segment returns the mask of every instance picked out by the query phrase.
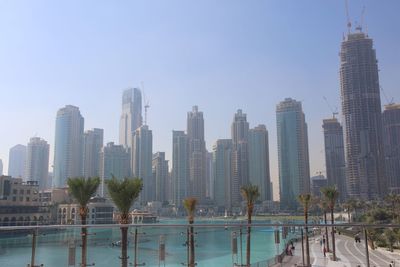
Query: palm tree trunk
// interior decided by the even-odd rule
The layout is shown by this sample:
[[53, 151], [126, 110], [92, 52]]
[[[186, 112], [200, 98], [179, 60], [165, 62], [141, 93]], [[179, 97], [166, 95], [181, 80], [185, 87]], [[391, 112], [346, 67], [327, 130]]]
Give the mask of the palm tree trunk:
[[[87, 265], [87, 229], [86, 227], [82, 227], [81, 230], [82, 247], [81, 254], [81, 267], [86, 267]], [[82, 225], [86, 225], [86, 214], [82, 215], [81, 216], [81, 223]]]
[[332, 206], [331, 211], [331, 215], [332, 231], [331, 229], [332, 237], [332, 241], [333, 257], [333, 261], [336, 261], [336, 257], [335, 242], [335, 229], [334, 229], [335, 227], [333, 226], [334, 222], [334, 210]]
[[[325, 227], [325, 234], [326, 238], [325, 242], [326, 246], [326, 250], [328, 253], [330, 249], [329, 248], [329, 236], [328, 227]], [[324, 222], [326, 226], [327, 223], [327, 214], [325, 210], [324, 212]]]
[[350, 212], [350, 208], [347, 209], [348, 215], [348, 223], [352, 222], [351, 221], [350, 215], [351, 216]]
[[307, 228], [308, 220], [308, 210], [305, 210], [305, 225], [306, 223], [305, 230], [306, 247], [306, 266], [309, 267], [310, 265], [310, 254], [309, 247], [308, 230], [308, 226]]
[[128, 227], [121, 227], [121, 264], [122, 267], [128, 267], [128, 262], [127, 249], [128, 241], [127, 243], [128, 231]]
[[[189, 235], [189, 243], [190, 249], [189, 266], [191, 267], [195, 267], [195, 252], [194, 235], [194, 226], [190, 226]], [[190, 224], [192, 225], [193, 223], [193, 221], [190, 221]]]
[[246, 266], [250, 267], [251, 255], [250, 253], [251, 249], [251, 228], [250, 226], [252, 222], [251, 213], [252, 215], [252, 210], [248, 209], [248, 220], [247, 235], [246, 252]]

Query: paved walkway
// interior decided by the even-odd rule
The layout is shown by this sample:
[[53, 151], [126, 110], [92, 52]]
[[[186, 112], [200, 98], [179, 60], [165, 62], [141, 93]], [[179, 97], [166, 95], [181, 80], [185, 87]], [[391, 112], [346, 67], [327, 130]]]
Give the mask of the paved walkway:
[[[317, 236], [309, 239], [310, 245], [310, 261], [313, 267], [367, 267], [365, 244], [363, 239], [361, 239], [361, 243], [355, 243], [354, 239], [343, 235], [335, 235], [336, 241], [336, 252], [337, 260], [336, 262], [329, 260], [330, 253], [327, 253], [325, 258], [323, 252], [323, 247], [321, 247], [320, 242], [321, 236]], [[370, 267], [388, 267], [391, 261], [395, 262], [395, 267], [400, 267], [400, 253], [396, 252], [392, 253], [383, 249], [379, 249], [373, 250], [369, 249]], [[294, 256], [286, 256], [282, 264], [275, 265], [276, 267], [280, 266], [287, 267], [302, 266], [302, 257], [301, 242], [294, 245], [296, 247]]]

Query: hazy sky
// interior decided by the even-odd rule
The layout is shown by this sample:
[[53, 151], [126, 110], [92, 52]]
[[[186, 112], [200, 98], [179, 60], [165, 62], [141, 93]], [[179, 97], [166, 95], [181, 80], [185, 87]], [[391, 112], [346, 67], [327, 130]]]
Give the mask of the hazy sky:
[[[46, 139], [51, 145], [50, 161], [52, 162], [54, 149], [55, 115], [58, 109], [68, 104], [77, 105], [85, 119], [85, 129], [96, 127], [105, 129], [105, 142], [118, 142], [118, 133], [122, 90], [144, 82], [146, 96], [150, 103], [148, 123], [153, 132], [154, 151], [165, 151], [171, 160], [172, 130], [186, 130], [186, 114], [195, 104], [204, 112], [207, 146], [210, 151], [217, 138], [230, 138], [230, 126], [235, 112], [239, 107], [246, 113], [251, 127], [266, 123], [270, 138], [271, 173], [276, 193], [278, 184], [275, 107], [277, 103], [288, 96], [302, 101], [309, 133], [311, 175], [325, 170], [323, 146], [322, 119], [332, 114], [324, 101], [323, 96], [340, 111], [339, 62], [338, 52], [346, 24], [344, 1], [287, 0], [251, 1], [224, 0], [178, 1], [173, 0], [145, 1], [34, 1], [2, 0], [0, 4], [0, 124], [0, 156], [7, 172], [9, 148], [19, 143], [25, 144], [35, 135]], [[362, 6], [366, 6], [365, 23], [376, 47], [380, 71], [380, 83], [390, 98], [400, 101], [400, 0], [348, 0], [351, 19], [360, 21]], [[382, 105], [387, 102], [382, 95]]]

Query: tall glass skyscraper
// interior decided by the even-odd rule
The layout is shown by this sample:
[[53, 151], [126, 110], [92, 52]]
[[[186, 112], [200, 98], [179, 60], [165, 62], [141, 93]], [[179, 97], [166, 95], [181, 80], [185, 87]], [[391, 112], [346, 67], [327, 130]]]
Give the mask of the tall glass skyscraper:
[[38, 137], [33, 137], [28, 144], [27, 149], [26, 177], [28, 181], [37, 181], [39, 184], [39, 189], [42, 190], [47, 189], [48, 181], [47, 183], [49, 172], [48, 174], [49, 166], [49, 144], [44, 140]]
[[189, 161], [188, 138], [184, 131], [172, 131], [173, 138], [172, 155], [173, 159], [172, 172], [172, 188], [173, 202], [176, 207], [182, 207], [182, 200], [190, 194], [188, 194], [189, 188]]
[[168, 162], [165, 158], [165, 152], [158, 152], [153, 155], [152, 165], [153, 177], [153, 181], [155, 182], [155, 186], [153, 190], [155, 192], [155, 196], [154, 200], [157, 201], [163, 202], [168, 200], [168, 195], [167, 197], [168, 189], [168, 174], [169, 176], [168, 169]]
[[343, 138], [343, 129], [341, 125], [336, 118], [332, 118], [328, 119], [324, 119], [323, 122], [324, 139], [325, 149], [325, 159], [326, 173], [328, 185], [332, 186], [336, 186], [339, 192], [339, 198], [341, 202], [345, 200], [347, 195], [346, 191], [345, 168], [345, 158]]
[[67, 178], [78, 177], [83, 175], [83, 145], [84, 123], [84, 119], [81, 115], [79, 108], [71, 105], [68, 105], [62, 108], [57, 112], [55, 137], [54, 168], [53, 188], [57, 188], [66, 186]]
[[136, 88], [130, 88], [125, 90], [124, 90], [122, 98], [122, 112], [120, 120], [120, 133], [119, 140], [120, 144], [126, 147], [131, 147], [132, 143], [132, 136], [136, 130], [142, 125], [142, 95], [140, 89]]
[[218, 207], [220, 212], [222, 212], [226, 209], [230, 210], [232, 207], [232, 184], [231, 173], [232, 169], [231, 165], [232, 161], [232, 147], [233, 147], [231, 139], [218, 139], [213, 147], [213, 160], [214, 190], [214, 194], [213, 198], [215, 203]]
[[251, 184], [258, 186], [260, 194], [259, 200], [264, 201], [268, 200], [272, 200], [270, 184], [271, 184], [270, 177], [269, 154], [269, 149], [268, 132], [265, 125], [259, 125], [254, 128], [249, 130], [248, 140], [249, 154], [249, 180]]
[[386, 191], [386, 186], [382, 132], [382, 125], [380, 91], [376, 53], [373, 47], [373, 40], [364, 33], [360, 31], [355, 33], [349, 33], [341, 44], [340, 59], [340, 74], [342, 113], [344, 118], [347, 192], [350, 197], [360, 197], [364, 199], [372, 199], [383, 195]]
[[248, 139], [249, 125], [246, 114], [245, 115], [240, 108], [234, 116], [234, 119], [231, 126], [231, 132], [233, 149], [232, 152], [232, 169], [231, 174], [232, 184], [231, 189], [232, 201], [232, 205], [236, 207], [240, 206], [242, 199], [240, 191], [241, 187], [249, 183], [249, 174], [248, 143]]
[[103, 140], [104, 130], [102, 129], [95, 128], [91, 130], [87, 130], [84, 134], [84, 155], [83, 159], [84, 163], [83, 162], [84, 170], [84, 177], [100, 177], [100, 156], [101, 150], [103, 146]]
[[276, 110], [277, 128], [278, 150], [279, 175], [280, 189], [280, 203], [282, 209], [294, 210], [298, 207], [298, 203], [297, 199], [299, 194], [310, 193], [310, 180], [309, 159], [308, 142], [307, 125], [305, 121], [305, 116], [302, 110], [302, 103], [291, 98], [287, 98], [278, 104]]
[[188, 152], [189, 152], [189, 178], [190, 186], [189, 191], [190, 195], [197, 198], [199, 202], [204, 202], [206, 195], [206, 152], [204, 134], [204, 123], [203, 112], [198, 111], [198, 107], [194, 106], [192, 111], [188, 112], [187, 119]]
[[394, 193], [400, 194], [400, 104], [389, 104], [391, 105], [386, 105], [383, 114], [383, 128], [385, 159], [386, 174], [389, 190]]
[[103, 147], [100, 156], [100, 172], [101, 184], [99, 190], [100, 195], [104, 197], [109, 197], [107, 187], [105, 182], [113, 177], [120, 180], [127, 178], [131, 176], [130, 162], [130, 158], [129, 150], [125, 148], [121, 145], [116, 145], [112, 142], [108, 142], [106, 146]]
[[14, 178], [21, 178], [25, 179], [26, 177], [26, 155], [27, 151], [26, 146], [19, 144], [10, 149], [9, 154], [8, 171], [8, 175]]
[[131, 158], [132, 162], [131, 166], [132, 170], [134, 176], [143, 179], [143, 189], [140, 195], [141, 201], [151, 201], [155, 200], [155, 181], [153, 180], [152, 167], [152, 156], [153, 158], [152, 145], [153, 140], [152, 137], [152, 132], [147, 125], [144, 125], [135, 130], [132, 142]]

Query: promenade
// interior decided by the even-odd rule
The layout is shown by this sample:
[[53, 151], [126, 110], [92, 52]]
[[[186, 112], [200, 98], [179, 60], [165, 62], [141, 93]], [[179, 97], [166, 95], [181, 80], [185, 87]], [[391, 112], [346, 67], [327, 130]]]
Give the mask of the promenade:
[[[366, 267], [367, 265], [365, 244], [363, 239], [361, 239], [361, 243], [355, 243], [354, 239], [350, 237], [342, 235], [336, 235], [336, 248], [337, 262], [330, 260], [330, 253], [326, 253], [325, 258], [323, 252], [323, 247], [321, 247], [320, 242], [321, 236], [318, 236], [310, 238], [310, 262], [313, 267]], [[399, 251], [392, 253], [380, 248], [375, 250], [369, 249], [370, 267], [388, 267], [392, 260], [395, 264], [394, 267], [400, 267], [400, 253]], [[295, 244], [296, 249], [295, 250], [294, 256], [286, 256], [282, 264], [277, 264], [273, 267], [278, 267], [280, 266], [285, 267], [302, 266], [302, 257], [301, 242]]]

